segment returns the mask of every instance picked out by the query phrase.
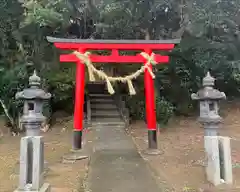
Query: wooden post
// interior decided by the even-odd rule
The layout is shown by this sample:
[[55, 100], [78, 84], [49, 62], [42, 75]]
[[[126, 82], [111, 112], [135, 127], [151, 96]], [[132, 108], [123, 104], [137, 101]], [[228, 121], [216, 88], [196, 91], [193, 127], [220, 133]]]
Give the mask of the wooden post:
[[[73, 142], [73, 148], [74, 150], [78, 150], [82, 148], [82, 139], [83, 123], [84, 113], [83, 109], [84, 103], [84, 96], [85, 78], [85, 67], [83, 63], [79, 60], [77, 63], [76, 68], [76, 78], [75, 95], [75, 99], [74, 118], [74, 123]], [[79, 52], [83, 52], [83, 50], [79, 50]]]
[[[148, 145], [149, 149], [157, 149], [157, 134], [156, 125], [155, 102], [154, 85], [154, 81], [151, 75], [147, 69], [146, 68], [144, 74], [145, 92], [145, 97], [146, 115], [148, 134]], [[146, 50], [144, 51], [150, 55], [151, 55], [152, 51], [150, 50]], [[152, 70], [152, 65], [151, 66], [150, 64], [149, 69]], [[145, 66], [147, 63], [146, 61]]]

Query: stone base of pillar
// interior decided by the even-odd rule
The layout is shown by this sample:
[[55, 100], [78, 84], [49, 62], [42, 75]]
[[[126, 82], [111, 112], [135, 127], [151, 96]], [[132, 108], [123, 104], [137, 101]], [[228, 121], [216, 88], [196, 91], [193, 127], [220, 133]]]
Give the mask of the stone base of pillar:
[[50, 192], [51, 191], [51, 187], [50, 184], [46, 183], [45, 182], [39, 190], [33, 190], [29, 189], [31, 190], [27, 189], [25, 190], [19, 189], [17, 189], [13, 192]]
[[150, 148], [147, 149], [143, 151], [142, 152], [143, 155], [149, 155], [154, 156], [155, 155], [159, 155], [163, 154], [163, 151], [161, 151], [158, 149], [148, 149]]
[[74, 163], [75, 161], [82, 160], [88, 158], [87, 152], [85, 148], [86, 141], [83, 138], [83, 132], [78, 130], [74, 130], [73, 133], [73, 147], [69, 153], [63, 156], [63, 160], [62, 163]]
[[81, 149], [82, 150], [71, 150], [71, 152], [70, 153], [63, 156], [63, 163], [73, 163], [78, 160], [82, 160], [88, 158], [87, 154], [86, 156], [87, 152], [86, 154], [85, 150]]

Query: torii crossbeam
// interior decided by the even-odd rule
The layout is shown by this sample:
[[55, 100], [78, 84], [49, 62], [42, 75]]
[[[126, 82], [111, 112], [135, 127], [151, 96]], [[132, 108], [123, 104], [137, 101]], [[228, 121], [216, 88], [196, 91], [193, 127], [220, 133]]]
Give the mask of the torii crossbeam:
[[[95, 40], [89, 39], [85, 40], [79, 39], [66, 39], [50, 37], [47, 37], [47, 40], [52, 43], [54, 43], [55, 47], [61, 49], [77, 51], [83, 53], [90, 50], [111, 50], [111, 55], [104, 56], [102, 55], [90, 55], [91, 62], [96, 63], [143, 63], [147, 64], [147, 60], [143, 56], [139, 54], [132, 56], [124, 55], [120, 55], [119, 52], [121, 50], [139, 50], [151, 55], [154, 50], [159, 50], [170, 51], [174, 48], [175, 44], [180, 43], [180, 39], [168, 40]], [[85, 77], [85, 67], [82, 61], [74, 54], [63, 54], [59, 56], [61, 62], [74, 62], [77, 64], [76, 71], [76, 81], [75, 98], [74, 121], [74, 130], [73, 149], [82, 149], [83, 112]], [[157, 129], [155, 109], [154, 81], [149, 71], [146, 68], [144, 72], [144, 77], [146, 105], [146, 117], [147, 121], [149, 149], [157, 149]], [[160, 64], [169, 62], [169, 56], [163, 56], [158, 54], [154, 54], [154, 61]], [[152, 70], [152, 66], [149, 66], [150, 70]]]

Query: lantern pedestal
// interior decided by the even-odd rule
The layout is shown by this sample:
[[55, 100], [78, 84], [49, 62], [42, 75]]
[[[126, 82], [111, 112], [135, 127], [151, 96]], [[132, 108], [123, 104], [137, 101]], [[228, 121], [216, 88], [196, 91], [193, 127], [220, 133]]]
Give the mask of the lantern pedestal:
[[229, 137], [213, 136], [205, 136], [204, 139], [204, 145], [206, 153], [206, 158], [207, 162], [206, 171], [207, 180], [216, 186], [221, 184], [223, 183], [228, 184], [232, 184], [233, 182], [232, 164], [231, 157], [231, 152], [230, 139]]
[[38, 190], [20, 190], [18, 189], [13, 192], [25, 192], [23, 191], [28, 192], [50, 192], [51, 190], [50, 184], [46, 183], [44, 183], [42, 187]]
[[43, 137], [41, 136], [36, 136], [32, 137], [26, 136], [21, 139], [20, 150], [20, 166], [19, 183], [19, 187], [14, 191], [17, 192], [50, 192], [50, 186], [48, 183], [44, 183], [44, 148]]

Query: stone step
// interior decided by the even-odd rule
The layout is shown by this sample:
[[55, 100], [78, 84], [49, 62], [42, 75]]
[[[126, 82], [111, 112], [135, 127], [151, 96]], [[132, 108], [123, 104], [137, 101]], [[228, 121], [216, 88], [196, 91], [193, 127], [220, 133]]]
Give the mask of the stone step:
[[97, 98], [95, 99], [91, 99], [90, 103], [91, 101], [91, 104], [101, 103], [104, 104], [106, 103], [107, 104], [111, 103], [109, 104], [115, 104], [115, 101], [111, 99]]
[[114, 123], [115, 122], [120, 123], [118, 122], [123, 122], [123, 121], [120, 116], [118, 117], [111, 117], [113, 118], [109, 117], [103, 117], [105, 118], [99, 117], [93, 117], [91, 118], [91, 122], [98, 122], [109, 123], [107, 122], [111, 123], [113, 122]]
[[98, 97], [111, 98], [112, 96], [113, 95], [105, 94], [89, 94], [90, 98]]
[[95, 103], [91, 105], [91, 110], [101, 110], [101, 109], [109, 111], [112, 110], [118, 110], [117, 106], [113, 104], [109, 103], [103, 104], [99, 103]]
[[111, 126], [125, 126], [125, 124], [122, 119], [114, 100], [112, 96], [108, 94], [90, 94], [91, 114], [91, 123], [94, 127], [94, 125], [98, 125], [100, 124], [106, 126], [110, 125]]
[[107, 111], [105, 110], [98, 110], [94, 111], [94, 109], [91, 113], [91, 116], [94, 117], [107, 117], [105, 118], [110, 117], [120, 117], [120, 113], [116, 110]]
[[91, 124], [92, 127], [99, 125], [102, 125], [106, 127], [107, 126], [111, 127], [114, 126], [118, 126], [125, 127], [125, 123], [121, 121], [109, 122], [94, 121], [92, 121]]
[[92, 114], [91, 119], [93, 119], [97, 120], [102, 121], [101, 119], [108, 119], [105, 121], [109, 120], [107, 121], [116, 121], [114, 120], [118, 121], [122, 121], [121, 116], [119, 115], [108, 116], [104, 115], [93, 115]]

